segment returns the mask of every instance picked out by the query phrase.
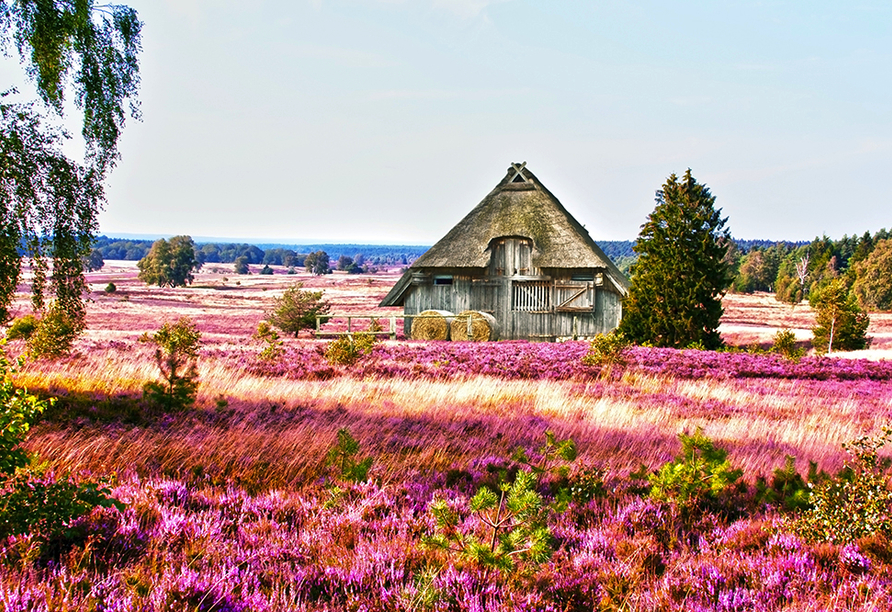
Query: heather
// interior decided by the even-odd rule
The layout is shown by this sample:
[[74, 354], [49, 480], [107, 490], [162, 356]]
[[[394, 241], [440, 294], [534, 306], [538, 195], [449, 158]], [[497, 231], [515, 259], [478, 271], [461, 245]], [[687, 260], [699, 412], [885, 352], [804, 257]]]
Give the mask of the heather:
[[[90, 331], [68, 358], [27, 363], [14, 382], [56, 400], [29, 432], [23, 449], [40, 457], [41, 472], [31, 480], [36, 490], [71, 491], [71, 483], [100, 483], [119, 504], [100, 505], [56, 528], [9, 536], [0, 550], [0, 609], [17, 610], [884, 610], [892, 605], [892, 552], [883, 503], [863, 507], [858, 496], [883, 494], [882, 474], [859, 483], [838, 476], [852, 458], [842, 445], [892, 422], [892, 385], [889, 362], [805, 356], [797, 362], [775, 354], [632, 348], [608, 369], [584, 358], [590, 343], [453, 343], [377, 342], [340, 361], [330, 341], [253, 335], [273, 299], [275, 277], [257, 275], [237, 289], [228, 284], [146, 294], [116, 277], [122, 297], [97, 296]], [[154, 346], [138, 339], [183, 315], [191, 317], [201, 334], [194, 405], [170, 410], [143, 391], [160, 377]], [[824, 518], [859, 512], [870, 519], [871, 533], [846, 528], [815, 538]], [[574, 452], [545, 452], [548, 431], [556, 447], [572, 439]], [[819, 493], [816, 516], [803, 501], [811, 489]], [[343, 290], [328, 279], [307, 279], [321, 289]], [[12, 353], [26, 350], [20, 340], [9, 343]], [[879, 448], [879, 468], [890, 452]]]

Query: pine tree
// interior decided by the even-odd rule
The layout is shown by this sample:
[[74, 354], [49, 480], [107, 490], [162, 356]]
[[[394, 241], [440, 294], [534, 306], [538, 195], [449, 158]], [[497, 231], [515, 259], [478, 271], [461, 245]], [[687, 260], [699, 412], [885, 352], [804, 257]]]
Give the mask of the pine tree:
[[715, 199], [705, 185], [696, 182], [689, 168], [680, 182], [674, 173], [656, 194], [656, 207], [642, 228], [634, 248], [639, 258], [633, 269], [630, 291], [623, 304], [623, 319], [619, 329], [634, 343], [648, 343], [655, 346], [683, 348], [692, 345], [700, 345], [709, 349], [717, 348], [723, 344], [717, 330], [722, 311], [721, 299], [731, 279], [729, 264], [724, 259], [731, 238], [729, 230], [724, 228], [727, 219], [720, 216], [721, 210], [714, 207]]

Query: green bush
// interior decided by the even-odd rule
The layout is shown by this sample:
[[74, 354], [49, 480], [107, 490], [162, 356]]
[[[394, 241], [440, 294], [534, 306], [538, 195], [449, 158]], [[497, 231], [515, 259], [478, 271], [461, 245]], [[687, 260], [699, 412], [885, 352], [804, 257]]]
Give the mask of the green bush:
[[28, 456], [21, 446], [30, 427], [41, 414], [52, 404], [52, 400], [43, 400], [14, 385], [11, 377], [19, 363], [11, 364], [3, 348], [4, 343], [0, 340], [0, 477], [11, 477], [17, 469], [28, 465]]
[[28, 340], [36, 329], [39, 324], [39, 320], [32, 314], [28, 314], [13, 320], [7, 331], [6, 338], [9, 340], [17, 340], [19, 339]]
[[298, 283], [287, 289], [281, 297], [276, 299], [273, 308], [265, 317], [268, 322], [285, 333], [293, 333], [296, 338], [301, 330], [315, 328], [317, 315], [323, 315], [329, 312], [330, 307], [328, 303], [322, 300], [323, 291], [309, 291], [303, 289], [303, 283]]
[[870, 321], [869, 316], [860, 309], [857, 302], [842, 279], [836, 279], [831, 281], [810, 298], [816, 311], [816, 325], [813, 329], [813, 345], [818, 352], [830, 353], [835, 349], [848, 351], [865, 349], [871, 343], [866, 334]]
[[587, 353], [582, 358], [583, 364], [594, 367], [602, 368], [602, 376], [608, 377], [614, 367], [621, 367], [625, 365], [625, 355], [630, 343], [620, 330], [614, 330], [606, 334], [599, 334], [592, 340]]
[[807, 540], [840, 543], [852, 542], [860, 538], [881, 534], [887, 537], [892, 536], [892, 492], [889, 487], [888, 462], [878, 458], [878, 451], [892, 440], [892, 428], [884, 428], [878, 436], [872, 438], [864, 436], [843, 446], [850, 456], [845, 469], [836, 477], [815, 485], [810, 497], [811, 507], [797, 518], [793, 526]]
[[461, 529], [462, 517], [445, 499], [435, 499], [430, 505], [430, 511], [434, 518], [436, 525], [434, 534], [424, 539], [426, 546], [455, 554], [461, 560], [508, 571], [515, 570], [520, 563], [536, 565], [550, 558], [552, 537], [546, 522], [547, 510], [542, 497], [535, 489], [537, 478], [532, 472], [519, 471], [511, 484], [503, 483], [498, 493], [487, 487], [481, 487], [468, 504], [468, 510], [477, 516], [482, 526], [478, 532], [468, 532]]
[[783, 329], [777, 331], [773, 339], [772, 352], [775, 352], [792, 361], [798, 362], [805, 353], [804, 348], [797, 348], [795, 335], [790, 329]]
[[156, 345], [154, 357], [162, 377], [162, 381], [145, 383], [143, 391], [145, 399], [168, 411], [189, 408], [194, 402], [197, 394], [198, 382], [198, 375], [196, 363], [201, 335], [193, 321], [187, 317], [183, 317], [174, 323], [165, 322], [159, 331], [151, 335], [145, 334], [140, 338], [140, 342], [147, 342]]
[[283, 343], [278, 334], [266, 321], [261, 321], [254, 335], [255, 340], [256, 339], [266, 343], [259, 355], [259, 359], [270, 362], [276, 362], [284, 355], [284, 348]]
[[325, 353], [325, 357], [328, 362], [334, 365], [352, 365], [363, 356], [371, 353], [377, 340], [374, 334], [360, 332], [360, 333], [344, 335], [329, 343], [326, 348]]
[[349, 482], [362, 482], [366, 480], [373, 461], [373, 457], [368, 457], [362, 460], [358, 460], [359, 444], [352, 436], [346, 428], [342, 428], [337, 433], [337, 445], [330, 449], [327, 458], [327, 464], [337, 466], [340, 478]]
[[724, 449], [716, 448], [711, 440], [698, 429], [693, 435], [679, 434], [679, 439], [682, 445], [682, 452], [671, 462], [664, 465], [649, 478], [651, 486], [650, 496], [656, 500], [674, 503], [685, 513], [710, 509], [721, 509], [726, 497], [737, 483], [742, 475], [742, 470], [732, 468]]
[[76, 519], [86, 515], [97, 507], [115, 507], [123, 511], [124, 505], [110, 497], [111, 491], [104, 483], [89, 480], [77, 481], [69, 477], [58, 479], [27, 471], [20, 471], [6, 482], [0, 497], [0, 538], [27, 533], [34, 535], [44, 548], [76, 539], [78, 534], [72, 524]]
[[79, 331], [74, 321], [54, 301], [39, 320], [38, 324], [28, 339], [28, 351], [31, 357], [38, 359], [54, 359], [69, 354]]
[[787, 455], [784, 468], [775, 469], [770, 481], [761, 476], [756, 479], [756, 503], [770, 505], [782, 511], [790, 512], [803, 510], [808, 507], [811, 490], [809, 482], [814, 482], [819, 478], [814, 461], [810, 463], [808, 483], [795, 468], [795, 458]]
[[117, 287], [116, 286], [113, 282], [109, 282], [104, 289], [105, 294], [112, 294], [116, 292], [117, 291]]

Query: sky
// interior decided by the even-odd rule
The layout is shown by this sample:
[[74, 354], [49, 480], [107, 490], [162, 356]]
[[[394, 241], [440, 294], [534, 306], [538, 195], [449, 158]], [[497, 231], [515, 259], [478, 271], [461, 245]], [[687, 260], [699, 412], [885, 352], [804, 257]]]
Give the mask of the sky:
[[[107, 184], [108, 203], [100, 218], [101, 234], [181, 234], [271, 242], [436, 243], [499, 182], [512, 162], [523, 162], [597, 240], [634, 240], [654, 205], [654, 195], [670, 174], [692, 169], [693, 177], [710, 188], [733, 236], [744, 239], [807, 240], [824, 234], [834, 238], [892, 227], [887, 184], [892, 172], [892, 5], [886, 1], [742, 1], [317, 0], [131, 0], [144, 24], [141, 63], [141, 122], [129, 121], [120, 144], [122, 158]], [[21, 70], [15, 57], [0, 62], [1, 80], [16, 83]]]

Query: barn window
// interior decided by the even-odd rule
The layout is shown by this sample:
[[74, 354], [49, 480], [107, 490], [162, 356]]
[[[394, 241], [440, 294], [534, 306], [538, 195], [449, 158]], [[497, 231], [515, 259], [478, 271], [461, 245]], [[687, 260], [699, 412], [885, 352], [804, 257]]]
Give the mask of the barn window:
[[534, 281], [536, 282], [516, 282], [512, 283], [512, 310], [522, 312], [550, 312], [552, 305], [552, 286], [551, 282]]
[[433, 280], [434, 285], [453, 285], [453, 276], [435, 276]]

